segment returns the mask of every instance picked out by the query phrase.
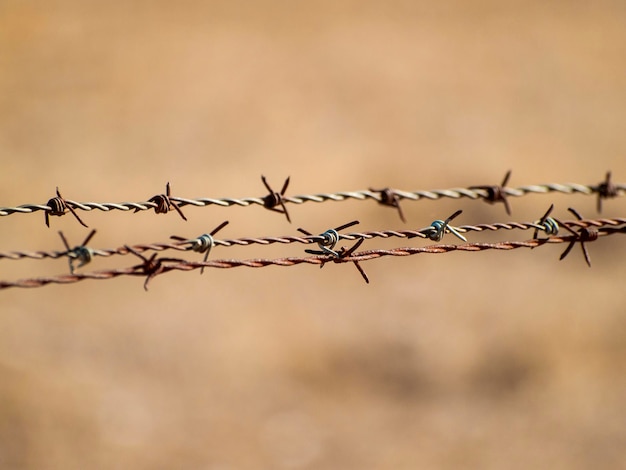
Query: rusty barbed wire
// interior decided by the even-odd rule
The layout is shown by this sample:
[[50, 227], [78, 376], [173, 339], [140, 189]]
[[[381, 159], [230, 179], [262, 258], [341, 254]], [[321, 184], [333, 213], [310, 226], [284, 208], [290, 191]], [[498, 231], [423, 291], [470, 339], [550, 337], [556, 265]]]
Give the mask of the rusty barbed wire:
[[487, 192], [485, 199], [488, 203], [493, 204], [498, 202], [502, 202], [504, 204], [507, 215], [511, 216], [511, 210], [510, 205], [507, 198], [508, 195], [506, 190], [506, 186], [510, 178], [512, 171], [508, 170], [504, 177], [503, 182], [499, 185], [491, 185], [475, 186], [471, 186], [470, 189], [481, 189]]
[[[483, 199], [489, 202], [506, 202], [507, 212], [511, 212], [506, 197], [520, 197], [531, 194], [543, 194], [552, 193], [598, 195], [598, 209], [602, 209], [601, 200], [626, 195], [626, 183], [612, 183], [610, 171], [603, 182], [593, 185], [570, 183], [563, 184], [553, 183], [523, 186], [515, 188], [504, 187], [507, 183], [509, 172], [502, 185], [482, 186], [473, 186], [462, 188], [407, 191], [389, 188], [378, 190], [373, 189], [341, 192], [291, 196], [283, 196], [290, 179], [286, 180], [280, 193], [274, 191], [264, 182], [270, 194], [264, 197], [232, 198], [200, 198], [194, 199], [164, 195], [158, 195], [145, 202], [125, 202], [115, 203], [79, 202], [59, 197], [50, 199], [47, 204], [25, 204], [14, 207], [0, 207], [0, 216], [6, 216], [18, 213], [31, 213], [44, 210], [47, 215], [64, 215], [66, 208], [76, 215], [75, 210], [91, 211], [96, 210], [107, 212], [115, 210], [136, 212], [155, 209], [158, 214], [172, 207], [184, 218], [180, 209], [186, 206], [204, 207], [213, 205], [223, 207], [259, 205], [285, 214], [290, 219], [285, 204], [303, 204], [309, 202], [322, 203], [332, 201], [337, 202], [349, 200], [371, 200], [398, 210], [401, 218], [405, 219], [399, 204], [402, 200], [416, 201], [421, 200], [435, 200], [443, 198], [461, 199], [459, 198]], [[66, 205], [61, 208], [58, 198]]]
[[[172, 201], [171, 192], [171, 187], [169, 181], [166, 184], [166, 193], [156, 195], [149, 199], [148, 202], [156, 204], [154, 208], [156, 214], [165, 214], [169, 212], [172, 208], [176, 211], [183, 220], [187, 221], [187, 219], [177, 204]], [[140, 210], [136, 208], [134, 212], [138, 212]]]
[[[284, 195], [286, 191], [290, 181], [290, 177], [287, 177], [280, 192], [275, 192], [271, 187], [264, 176], [262, 174], [261, 178], [264, 185], [269, 192], [269, 194], [262, 198], [264, 207], [269, 210], [284, 214], [286, 217], [287, 221], [291, 223], [291, 220], [287, 209], [284, 203], [285, 198]], [[277, 208], [278, 205], [282, 208]]]
[[46, 211], [44, 220], [47, 227], [50, 227], [49, 218], [51, 216], [64, 216], [68, 209], [72, 214], [78, 221], [82, 225], [87, 228], [89, 227], [83, 222], [69, 203], [70, 202], [63, 198], [59, 191], [58, 186], [56, 189], [56, 196], [48, 200], [47, 206], [49, 207], [49, 211]]
[[[351, 248], [345, 256], [335, 256], [331, 254], [308, 257], [296, 257], [272, 259], [256, 259], [240, 260], [226, 259], [201, 262], [188, 261], [175, 258], [156, 258], [156, 254], [149, 259], [138, 255], [142, 260], [141, 264], [132, 267], [77, 274], [71, 274], [48, 277], [31, 278], [14, 281], [0, 281], [0, 289], [15, 287], [28, 288], [40, 287], [50, 284], [67, 284], [89, 279], [109, 279], [125, 275], [147, 277], [143, 286], [147, 288], [148, 281], [158, 275], [173, 271], [190, 271], [207, 267], [223, 269], [239, 267], [260, 268], [270, 266], [293, 266], [301, 264], [323, 265], [331, 261], [337, 263], [358, 263], [389, 256], [400, 257], [410, 256], [422, 253], [439, 254], [455, 251], [474, 252], [489, 250], [502, 250], [507, 251], [522, 248], [534, 248], [548, 244], [571, 243], [581, 242], [580, 234], [564, 236], [553, 236], [546, 238], [521, 241], [510, 241], [491, 243], [442, 244], [419, 247], [405, 247], [399, 248], [370, 250], [353, 253]], [[619, 233], [626, 233], [626, 226], [618, 227], [601, 227], [597, 232], [597, 237], [585, 241], [594, 241], [601, 237]], [[363, 271], [359, 268], [365, 279], [367, 278]]]
[[[618, 226], [626, 224], [626, 218], [608, 218], [560, 221], [557, 225], [553, 219], [546, 215], [536, 222], [515, 222], [469, 225], [451, 227], [446, 221], [436, 220], [430, 226], [415, 230], [388, 230], [346, 233], [336, 233], [336, 240], [331, 232], [344, 229], [355, 224], [350, 223], [317, 235], [308, 234], [303, 230], [299, 230], [305, 236], [283, 236], [253, 237], [220, 240], [213, 239], [213, 235], [227, 224], [222, 222], [212, 233], [209, 240], [208, 234], [188, 239], [178, 236], [171, 236], [176, 242], [155, 243], [131, 245], [132, 250], [141, 253], [148, 251], [160, 252], [165, 250], [206, 252], [209, 243], [211, 248], [255, 245], [290, 244], [296, 243], [305, 244], [316, 244], [327, 247], [341, 240], [354, 241], [361, 239], [368, 240], [378, 238], [386, 239], [393, 238], [403, 238], [408, 239], [419, 238], [440, 241], [443, 236], [440, 232], [443, 223], [446, 232], [456, 235], [472, 232], [492, 232], [502, 230], [529, 230], [542, 231], [548, 235], [556, 235], [559, 226], [569, 229], [583, 229], [591, 227], [599, 228], [610, 226]], [[57, 259], [67, 256], [71, 257], [73, 251], [86, 248], [84, 244], [71, 250], [57, 251], [22, 251], [0, 252], [0, 259], [18, 260], [25, 259]], [[105, 257], [130, 254], [129, 244], [113, 249], [102, 249], [88, 248], [92, 260], [94, 256]], [[73, 257], [81, 261], [79, 256]]]
[[602, 213], [602, 203], [603, 199], [613, 198], [617, 197], [619, 193], [619, 189], [618, 185], [613, 184], [611, 180], [612, 176], [611, 171], [608, 171], [605, 178], [604, 182], [600, 183], [597, 188], [598, 197], [597, 200], [597, 209], [598, 213]]
[[[593, 226], [585, 227], [579, 229], [576, 233], [570, 228], [566, 226], [565, 228], [574, 235], [575, 239], [571, 241], [567, 248], [561, 255], [560, 260], [562, 260], [568, 255], [570, 251], [576, 243], [580, 243], [585, 260], [589, 267], [591, 267], [591, 263], [589, 254], [585, 245], [585, 242], [594, 241], [598, 238], [599, 232], [597, 228]], [[583, 220], [583, 218], [574, 208], [569, 208], [568, 210], [577, 217], [578, 220]]]

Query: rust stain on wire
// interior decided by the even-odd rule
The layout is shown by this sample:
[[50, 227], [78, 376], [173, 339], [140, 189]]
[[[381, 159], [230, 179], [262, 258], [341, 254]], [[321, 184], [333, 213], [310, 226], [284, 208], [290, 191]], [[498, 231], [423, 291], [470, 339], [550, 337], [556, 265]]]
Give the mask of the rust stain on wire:
[[508, 195], [506, 186], [510, 178], [511, 174], [511, 170], [508, 170], [501, 184], [499, 185], [473, 186], [469, 189], [481, 189], [486, 191], [486, 195], [485, 200], [491, 204], [499, 202], [502, 202], [508, 215], [511, 215], [511, 209], [507, 197]]
[[[591, 262], [585, 242], [595, 241], [599, 237], [599, 232], [597, 228], [593, 226], [583, 227], [578, 230], [578, 232], [573, 231], [569, 226], [564, 226], [568, 231], [574, 235], [574, 238], [562, 254], [559, 260], [563, 260], [568, 255], [570, 251], [576, 243], [580, 243], [585, 260], [588, 266], [591, 267]], [[567, 209], [580, 220], [584, 218], [573, 208]]]
[[48, 201], [47, 206], [49, 210], [45, 212], [45, 223], [47, 227], [50, 227], [49, 218], [51, 216], [64, 216], [68, 209], [72, 214], [78, 221], [82, 225], [87, 228], [88, 227], [80, 218], [76, 213], [74, 209], [71, 204], [71, 201], [68, 201], [62, 197], [57, 186], [56, 191], [57, 196], [52, 198]]
[[[183, 220], [187, 221], [187, 219], [181, 210], [178, 204], [172, 201], [170, 184], [168, 181], [166, 184], [166, 193], [155, 195], [147, 201], [154, 204], [154, 209], [156, 214], [164, 214], [169, 212], [173, 207]], [[134, 212], [141, 211], [137, 207]]]
[[619, 192], [619, 186], [612, 183], [611, 178], [612, 176], [611, 171], [608, 171], [604, 181], [598, 185], [596, 190], [598, 194], [597, 205], [597, 209], [598, 213], [602, 213], [602, 203], [603, 199], [614, 198], [618, 196]]
[[399, 202], [400, 200], [400, 195], [394, 189], [388, 188], [378, 189], [380, 190], [370, 188], [370, 191], [379, 193], [380, 195], [379, 203], [383, 205], [389, 206], [397, 209], [400, 218], [403, 223], [406, 223], [406, 220]]
[[[270, 186], [265, 177], [266, 176], [261, 176], [263, 184], [269, 192], [269, 194], [262, 198], [264, 207], [269, 210], [284, 214], [287, 219], [287, 221], [291, 223], [291, 220], [287, 209], [284, 203], [285, 199], [284, 195], [288, 187], [290, 181], [290, 177], [287, 177], [280, 192], [275, 192]], [[280, 205], [280, 208], [276, 207]]]

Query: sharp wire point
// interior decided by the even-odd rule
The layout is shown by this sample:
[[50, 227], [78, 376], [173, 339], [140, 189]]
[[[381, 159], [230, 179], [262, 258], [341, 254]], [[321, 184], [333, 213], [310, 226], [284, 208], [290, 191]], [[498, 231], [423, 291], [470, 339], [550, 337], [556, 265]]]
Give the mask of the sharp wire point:
[[507, 215], [511, 216], [511, 209], [507, 198], [506, 187], [512, 173], [512, 170], [508, 170], [501, 184], [502, 185], [490, 185], [470, 186], [469, 189], [478, 189], [486, 191], [486, 195], [484, 198], [488, 203], [493, 204], [498, 202], [502, 202], [504, 204]]
[[597, 190], [598, 194], [597, 203], [597, 209], [598, 213], [602, 213], [602, 207], [603, 199], [614, 198], [618, 196], [618, 187], [611, 181], [612, 173], [611, 171], [608, 171], [603, 182], [598, 185]]
[[[165, 194], [159, 194], [154, 196], [147, 201], [154, 204], [155, 204], [154, 210], [156, 214], [165, 214], [172, 210], [172, 208], [178, 213], [183, 220], [187, 221], [186, 217], [176, 202], [171, 200], [171, 187], [169, 181], [166, 184], [166, 190]], [[134, 212], [136, 213], [141, 209], [137, 207]]]
[[407, 223], [406, 222], [403, 211], [399, 202], [400, 198], [397, 192], [393, 189], [387, 187], [382, 189], [376, 189], [370, 188], [369, 190], [372, 192], [378, 192], [380, 195], [379, 204], [388, 206], [396, 208], [399, 214], [400, 218], [403, 223]]
[[[186, 239], [183, 237], [173, 235], [169, 238], [182, 242], [182, 244], [189, 244], [188, 250], [200, 253], [206, 253], [202, 262], [206, 262], [211, 251], [215, 244], [213, 236], [217, 234], [222, 229], [229, 224], [229, 221], [224, 221], [215, 228], [210, 233], [206, 233], [194, 239]], [[204, 267], [201, 267], [200, 274], [204, 273]]]
[[[449, 225], [462, 212], [458, 210], [448, 218], [421, 230], [384, 230], [340, 235], [340, 231], [357, 224], [356, 220], [314, 236], [300, 227], [297, 232], [309, 238], [288, 236], [248, 238], [216, 241], [212, 237], [229, 222], [224, 222], [207, 234], [192, 240], [174, 236], [170, 237], [177, 242], [159, 243], [112, 249], [92, 250], [87, 246], [96, 232], [92, 229], [80, 246], [72, 248], [63, 232], [59, 232], [65, 251], [49, 251], [0, 253], [0, 259], [23, 259], [68, 258], [71, 274], [55, 280], [40, 278], [28, 279], [16, 282], [0, 281], [0, 287], [36, 287], [54, 282], [67, 283], [89, 278], [103, 279], [120, 275], [143, 275], [146, 290], [152, 278], [164, 272], [211, 267], [226, 268], [240, 266], [260, 267], [273, 264], [288, 266], [304, 263], [323, 265], [328, 262], [353, 262], [367, 283], [368, 279], [360, 263], [383, 256], [404, 256], [420, 253], [443, 253], [451, 251], [481, 251], [485, 249], [507, 250], [522, 247], [530, 248], [556, 243], [568, 243], [559, 259], [566, 258], [579, 242], [586, 264], [592, 266], [588, 243], [602, 236], [618, 233], [626, 234], [626, 218], [601, 218], [594, 220], [583, 219], [582, 215], [573, 208], [567, 209], [576, 219], [563, 222], [550, 216], [555, 205], [551, 205], [540, 220], [530, 223], [513, 222], [456, 226]], [[183, 220], [187, 220], [181, 209], [189, 204], [198, 207], [217, 205], [222, 207], [247, 206], [263, 204], [269, 209], [282, 214], [291, 222], [286, 203], [322, 202], [356, 200], [373, 200], [397, 208], [402, 220], [405, 221], [398, 201], [405, 199], [414, 201], [447, 198], [481, 198], [490, 202], [503, 202], [509, 214], [510, 208], [507, 197], [552, 193], [597, 195], [597, 209], [601, 210], [604, 199], [624, 195], [626, 185], [613, 183], [611, 171], [607, 171], [605, 180], [598, 185], [566, 184], [554, 183], [507, 188], [512, 173], [508, 170], [500, 186], [485, 186], [423, 191], [403, 191], [391, 189], [301, 195], [283, 198], [290, 184], [290, 177], [285, 178], [279, 193], [273, 190], [263, 174], [261, 179], [269, 194], [263, 198], [210, 198], [188, 199], [171, 196], [171, 183], [167, 180], [164, 194], [154, 196], [148, 203], [95, 203], [66, 200], [58, 188], [47, 204], [27, 204], [16, 207], [0, 207], [0, 216], [22, 213], [44, 212], [46, 226], [50, 227], [50, 218], [71, 212], [81, 225], [88, 227], [76, 213], [81, 210], [110, 212], [118, 210], [135, 212], [154, 209], [155, 213], [165, 213], [174, 209]], [[408, 247], [385, 250], [370, 250], [354, 255], [355, 250], [367, 239], [396, 237], [410, 239], [416, 237], [440, 240], [449, 232], [466, 242], [463, 233], [514, 229], [534, 230], [533, 238], [524, 242], [508, 241], [492, 243], [467, 243], [463, 245], [432, 244], [426, 247]], [[320, 257], [240, 260], [210, 260], [210, 250], [216, 243], [223, 247], [276, 244], [296, 243], [317, 244], [317, 249], [308, 249], [304, 251]], [[89, 273], [74, 273], [73, 263], [83, 266], [95, 256], [112, 256], [133, 253], [141, 259], [141, 264], [130, 268]], [[197, 251], [203, 253], [202, 262], [158, 257], [156, 253], [148, 257], [139, 253], [164, 250]], [[337, 247], [340, 240], [354, 240], [351, 249]], [[545, 237], [538, 239], [539, 231], [545, 231]]]
[[[262, 198], [263, 206], [267, 209], [276, 212], [284, 214], [288, 222], [291, 223], [290, 216], [286, 207], [284, 203], [284, 194], [286, 191], [291, 177], [287, 177], [284, 183], [280, 193], [273, 190], [267, 181], [264, 175], [261, 176], [264, 185], [269, 193], [268, 195]], [[281, 208], [277, 208], [278, 205]]]
[[[542, 226], [547, 236], [548, 235], [556, 236], [559, 231], [559, 223], [554, 218], [550, 217], [550, 215], [554, 208], [554, 204], [551, 204], [547, 211], [544, 214], [536, 223], [537, 225]], [[538, 237], [539, 228], [535, 227], [533, 238], [535, 241]]]
[[47, 227], [50, 227], [49, 220], [49, 216], [64, 216], [68, 209], [72, 214], [83, 227], [89, 228], [82, 220], [75, 211], [68, 201], [61, 196], [60, 192], [58, 187], [56, 187], [56, 197], [51, 198], [47, 203], [48, 210], [45, 211], [45, 222]]
[[[591, 267], [590, 255], [589, 254], [585, 242], [594, 241], [600, 236], [600, 234], [596, 226], [590, 225], [580, 227], [577, 232], [560, 221], [556, 220], [560, 226], [564, 227], [571, 233], [573, 237], [568, 246], [562, 254], [559, 260], [563, 260], [569, 253], [576, 243], [580, 243], [585, 260], [588, 266]], [[584, 220], [580, 213], [573, 208], [567, 208], [576, 217], [578, 221], [584, 221]]]
[[510, 178], [512, 171], [510, 170], [508, 170], [502, 182], [501, 187], [506, 187]]
[[446, 232], [447, 231], [451, 233], [463, 241], [467, 243], [467, 239], [454, 227], [448, 224], [455, 218], [462, 213], [462, 210], [458, 210], [445, 220], [437, 220], [433, 221], [431, 225], [422, 231], [422, 233], [432, 240], [438, 242], [442, 240]]
[[90, 248], [86, 246], [87, 244], [95, 234], [97, 230], [92, 229], [85, 239], [83, 240], [82, 244], [71, 248], [67, 240], [62, 231], [58, 232], [66, 249], [66, 254], [68, 258], [70, 273], [73, 274], [75, 270], [74, 265], [74, 260], [78, 260], [80, 262], [77, 267], [77, 269], [91, 262], [95, 252]]

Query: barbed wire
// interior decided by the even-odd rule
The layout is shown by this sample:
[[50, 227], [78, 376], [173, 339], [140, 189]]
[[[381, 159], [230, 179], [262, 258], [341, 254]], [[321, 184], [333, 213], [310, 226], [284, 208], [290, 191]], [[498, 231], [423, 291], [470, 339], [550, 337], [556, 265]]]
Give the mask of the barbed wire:
[[[203, 237], [211, 237], [206, 241], [211, 243], [211, 247], [226, 247], [255, 245], [290, 244], [296, 243], [305, 244], [324, 244], [328, 237], [324, 234], [319, 235], [264, 237], [252, 237], [218, 240], [206, 234], [194, 239], [185, 239], [181, 237], [171, 236], [180, 241], [174, 242], [126, 245], [113, 249], [101, 249], [87, 248], [86, 244], [95, 233], [94, 229], [82, 244], [72, 249], [67, 242], [63, 234], [59, 232], [66, 249], [61, 251], [57, 250], [49, 251], [22, 251], [0, 252], [0, 259], [18, 260], [27, 259], [56, 259], [68, 256], [80, 260], [86, 265], [94, 256], [103, 257], [110, 257], [116, 255], [126, 255], [131, 253], [131, 249], [139, 253], [150, 251], [162, 252], [166, 250], [185, 251], [207, 251], [207, 244], [201, 245]], [[337, 241], [343, 240], [352, 241], [361, 239], [368, 240], [378, 238], [386, 239], [393, 238], [411, 239], [415, 238], [441, 240], [444, 233], [462, 233], [507, 230], [532, 230], [545, 232], [549, 234], [556, 234], [554, 223], [554, 219], [548, 218], [548, 223], [539, 221], [531, 222], [515, 222], [453, 226], [447, 225], [439, 234], [436, 227], [443, 221], [435, 221], [430, 226], [416, 230], [389, 230], [343, 233], [338, 233]], [[556, 231], [559, 226], [567, 228], [582, 228], [626, 225], [626, 218], [602, 218], [600, 219], [566, 220], [556, 225]], [[227, 222], [217, 227], [222, 228]], [[195, 249], [199, 246], [205, 250]], [[88, 255], [89, 260], [85, 261]]]
[[561, 256], [562, 260], [574, 244], [580, 243], [587, 258], [584, 242], [596, 240], [600, 237], [620, 233], [626, 233], [626, 227], [603, 227], [595, 231], [595, 236], [588, 239], [580, 232], [576, 234], [564, 236], [552, 236], [545, 238], [536, 238], [524, 241], [509, 241], [490, 243], [439, 244], [422, 247], [408, 247], [370, 250], [353, 253], [354, 248], [361, 244], [362, 239], [352, 248], [337, 256], [330, 254], [306, 257], [295, 257], [272, 259], [253, 259], [241, 260], [225, 259], [197, 262], [174, 258], [156, 258], [156, 253], [149, 259], [137, 254], [142, 260], [141, 264], [126, 268], [106, 270], [84, 273], [24, 279], [13, 281], [0, 281], [0, 289], [15, 287], [27, 288], [40, 287], [50, 284], [69, 284], [88, 279], [100, 280], [124, 276], [134, 276], [147, 277], [143, 287], [147, 289], [148, 281], [158, 275], [173, 271], [189, 271], [205, 268], [216, 268], [223, 269], [239, 267], [260, 268], [270, 266], [295, 266], [301, 264], [323, 265], [329, 262], [340, 263], [354, 263], [367, 281], [367, 277], [357, 263], [389, 256], [399, 257], [410, 256], [422, 253], [439, 254], [455, 251], [474, 252], [489, 250], [502, 250], [507, 251], [522, 248], [534, 248], [549, 244], [569, 243], [568, 249]]
[[[548, 243], [570, 242], [561, 256], [561, 260], [569, 254], [575, 244], [579, 243], [586, 262], [591, 267], [591, 261], [585, 243], [594, 241], [604, 235], [626, 232], [626, 218], [585, 219], [573, 208], [568, 209], [577, 219], [564, 221], [549, 216], [554, 208], [552, 204], [539, 220], [532, 222], [513, 222], [454, 226], [450, 223], [461, 214], [463, 210], [458, 210], [446, 219], [433, 221], [430, 226], [416, 230], [387, 230], [345, 233], [340, 232], [359, 223], [355, 220], [315, 235], [299, 227], [300, 236], [256, 237], [218, 240], [213, 237], [230, 222], [225, 221], [210, 232], [195, 238], [188, 238], [172, 235], [172, 242], [131, 245], [126, 245], [113, 249], [96, 249], [86, 246], [97, 231], [92, 230], [82, 243], [72, 248], [63, 234], [59, 232], [65, 250], [0, 252], [0, 259], [20, 260], [25, 259], [68, 258], [70, 274], [47, 278], [34, 278], [15, 281], [0, 281], [0, 288], [15, 287], [36, 287], [53, 283], [71, 283], [86, 279], [105, 279], [125, 275], [145, 277], [144, 289], [155, 276], [175, 270], [188, 271], [199, 268], [203, 271], [205, 267], [228, 268], [241, 266], [262, 267], [271, 265], [294, 266], [299, 264], [354, 263], [364, 280], [369, 283], [369, 278], [359, 263], [385, 256], [407, 256], [420, 253], [441, 253], [455, 251], [507, 250], [524, 247], [533, 248]], [[611, 181], [611, 171], [607, 173], [604, 181], [596, 185], [566, 184], [549, 184], [525, 186], [514, 188], [506, 187], [512, 174], [509, 170], [500, 184], [425, 191], [403, 191], [390, 188], [286, 197], [290, 177], [285, 180], [280, 191], [274, 191], [263, 175], [262, 182], [267, 192], [267, 196], [239, 199], [229, 198], [217, 199], [209, 198], [189, 199], [172, 196], [170, 182], [166, 184], [165, 192], [140, 203], [83, 203], [65, 199], [57, 187], [56, 194], [44, 205], [33, 204], [0, 208], [0, 216], [44, 211], [45, 223], [49, 226], [51, 216], [60, 216], [71, 213], [81, 225], [88, 227], [75, 211], [110, 210], [137, 211], [153, 209], [158, 214], [174, 211], [184, 220], [188, 220], [181, 208], [189, 205], [202, 207], [213, 205], [224, 207], [258, 205], [283, 215], [292, 222], [286, 204], [369, 199], [396, 209], [403, 223], [405, 218], [399, 202], [403, 200], [454, 198], [484, 199], [488, 203], [503, 203], [507, 213], [511, 213], [508, 197], [519, 197], [529, 194], [559, 193], [597, 195], [597, 210], [601, 212], [603, 199], [626, 195], [626, 184], [616, 184]], [[270, 259], [226, 260], [207, 260], [213, 247], [284, 244], [317, 244], [319, 248], [303, 250], [315, 256]], [[455, 245], [440, 244], [423, 247], [409, 247], [355, 252], [364, 241], [379, 238], [428, 239], [440, 243], [446, 234], [451, 234], [466, 243]], [[78, 268], [90, 263], [95, 256], [106, 257], [131, 254], [141, 259], [141, 263], [132, 267], [87, 273], [75, 273], [74, 263], [78, 262]], [[491, 243], [467, 243], [464, 233], [501, 230], [534, 230], [533, 239], [522, 242], [510, 241]], [[158, 257], [158, 253], [166, 250], [199, 252], [205, 254], [202, 262], [188, 261], [180, 258]], [[341, 241], [355, 241], [351, 247], [334, 248]], [[558, 236], [560, 228], [571, 233], [566, 236]], [[543, 232], [547, 238], [538, 239], [539, 232]], [[155, 252], [148, 257], [142, 254], [149, 251]]]
[[154, 209], [156, 213], [167, 213], [174, 208], [183, 219], [187, 220], [181, 210], [184, 206], [205, 207], [213, 205], [223, 207], [260, 205], [267, 209], [282, 213], [291, 221], [285, 204], [303, 204], [309, 202], [321, 203], [331, 201], [337, 202], [349, 200], [372, 200], [384, 205], [396, 208], [404, 222], [404, 217], [400, 205], [400, 201], [436, 200], [442, 198], [460, 199], [458, 198], [483, 199], [490, 203], [503, 202], [509, 214], [510, 208], [506, 197], [520, 197], [530, 194], [543, 194], [552, 193], [598, 195], [598, 211], [601, 212], [603, 199], [626, 195], [626, 183], [612, 183], [610, 171], [603, 182], [593, 185], [570, 183], [563, 184], [553, 183], [523, 186], [515, 188], [505, 187], [511, 174], [510, 170], [501, 185], [470, 186], [466, 188], [459, 188], [409, 191], [389, 188], [289, 196], [284, 195], [289, 183], [288, 177], [280, 193], [273, 191], [263, 176], [262, 180], [269, 194], [263, 197], [233, 198], [198, 198], [194, 199], [171, 196], [169, 182], [166, 187], [166, 193], [156, 195], [144, 202], [126, 202], [114, 203], [80, 202], [63, 198], [57, 189], [57, 196], [52, 198], [45, 204], [25, 204], [14, 207], [0, 207], [0, 216], [6, 216], [18, 213], [32, 213], [45, 210], [46, 221], [48, 225], [48, 216], [62, 216], [69, 210], [81, 224], [85, 225], [75, 212], [77, 210], [87, 211], [98, 210], [106, 212], [115, 210], [136, 212]]

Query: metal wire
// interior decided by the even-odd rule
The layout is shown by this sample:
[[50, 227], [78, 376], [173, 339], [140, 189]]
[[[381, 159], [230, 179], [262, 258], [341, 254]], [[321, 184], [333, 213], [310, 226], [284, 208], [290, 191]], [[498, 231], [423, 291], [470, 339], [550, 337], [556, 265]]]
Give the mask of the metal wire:
[[[583, 219], [574, 209], [569, 209], [580, 220], [562, 221], [549, 217], [552, 205], [540, 220], [529, 223], [516, 222], [454, 226], [448, 224], [462, 212], [457, 211], [445, 220], [436, 220], [430, 226], [417, 230], [392, 230], [346, 233], [339, 232], [358, 223], [354, 221], [314, 236], [303, 229], [297, 229], [306, 236], [261, 237], [215, 240], [214, 235], [229, 222], [224, 222], [210, 233], [194, 238], [172, 237], [176, 242], [133, 245], [126, 245], [113, 249], [96, 249], [86, 246], [96, 230], [91, 232], [81, 245], [71, 248], [64, 236], [60, 234], [66, 250], [60, 251], [24, 251], [0, 252], [0, 259], [38, 259], [67, 257], [71, 274], [49, 278], [34, 278], [13, 282], [0, 280], [0, 288], [13, 287], [35, 287], [52, 283], [69, 283], [84, 279], [103, 279], [125, 275], [145, 277], [145, 289], [152, 278], [173, 270], [187, 271], [205, 267], [228, 268], [241, 266], [260, 267], [272, 265], [289, 266], [306, 263], [322, 266], [326, 263], [354, 263], [366, 282], [370, 280], [358, 262], [385, 256], [405, 256], [421, 253], [440, 253], [454, 251], [481, 251], [487, 249], [506, 250], [523, 247], [533, 248], [548, 243], [570, 243], [560, 258], [566, 257], [575, 244], [580, 244], [587, 264], [592, 265], [585, 244], [605, 235], [626, 232], [626, 218]], [[76, 210], [108, 212], [114, 210], [135, 212], [154, 209], [156, 214], [165, 214], [174, 209], [184, 220], [188, 220], [180, 209], [188, 205], [199, 207], [214, 205], [224, 207], [257, 205], [284, 214], [289, 222], [290, 217], [285, 204], [354, 200], [371, 200], [396, 209], [404, 223], [400, 201], [448, 198], [482, 199], [490, 203], [503, 202], [508, 214], [511, 210], [506, 197], [519, 197], [531, 194], [559, 193], [597, 195], [598, 212], [602, 209], [602, 200], [626, 195], [626, 185], [611, 182], [611, 172], [607, 173], [604, 181], [595, 185], [567, 184], [544, 184], [512, 188], [506, 187], [512, 174], [508, 170], [501, 184], [425, 191], [403, 191], [390, 188], [295, 196], [285, 196], [291, 178], [285, 180], [279, 193], [274, 191], [263, 176], [262, 181], [269, 194], [265, 196], [239, 199], [229, 198], [206, 198], [190, 199], [172, 196], [167, 182], [165, 194], [158, 194], [145, 202], [104, 203], [78, 202], [63, 198], [57, 188], [56, 194], [45, 205], [33, 204], [0, 208], [0, 216], [44, 211], [46, 225], [50, 225], [49, 216], [62, 216], [69, 212], [83, 225], [88, 226], [76, 215]], [[422, 238], [440, 242], [446, 234], [452, 234], [465, 242], [464, 232], [534, 229], [533, 239], [524, 242], [470, 243], [459, 245], [436, 245], [355, 252], [364, 241], [375, 238]], [[304, 250], [314, 257], [240, 260], [207, 260], [211, 249], [217, 247], [276, 244], [318, 244], [319, 250]], [[138, 257], [143, 263], [127, 268], [81, 274], [74, 272], [74, 262], [79, 262], [78, 267], [85, 265], [97, 256], [125, 255], [130, 253]], [[177, 258], [158, 257], [158, 252], [166, 250], [204, 252], [204, 262], [192, 262]], [[334, 246], [341, 240], [355, 241], [350, 248]], [[571, 233], [565, 237], [558, 237], [560, 227]], [[536, 239], [539, 231], [543, 232], [548, 238]], [[149, 258], [141, 254], [147, 251], [155, 251]]]
[[[607, 183], [588, 185], [572, 183], [561, 184], [553, 183], [524, 186], [513, 188], [499, 188], [504, 196], [521, 197], [530, 194], [545, 194], [554, 192], [568, 194], [578, 193], [588, 195], [596, 194], [602, 197], [613, 197], [626, 195], [626, 183], [610, 183], [610, 194], [606, 188]], [[433, 200], [444, 198], [458, 199], [462, 198], [491, 200], [492, 195], [488, 189], [473, 187], [475, 188], [458, 188], [408, 191], [386, 188], [386, 191], [394, 195], [396, 203], [401, 200], [417, 201], [422, 199]], [[330, 201], [363, 200], [371, 200], [384, 204], [389, 204], [382, 191], [368, 190], [289, 196], [281, 196], [282, 203], [301, 204], [309, 202], [321, 203]], [[170, 201], [176, 202], [176, 207], [181, 208], [187, 206], [204, 207], [214, 205], [222, 207], [259, 205], [266, 207], [267, 203], [266, 197], [230, 198], [203, 198], [191, 199], [179, 197], [168, 196]], [[87, 211], [97, 210], [108, 212], [113, 210], [126, 211], [142, 211], [160, 208], [158, 201], [108, 203], [84, 202], [63, 199], [69, 208]], [[0, 207], [0, 216], [6, 216], [18, 213], [31, 213], [39, 211], [53, 212], [56, 208], [43, 204], [25, 204], [15, 207]]]
[[[320, 235], [241, 238], [235, 239], [213, 240], [213, 246], [229, 247], [238, 246], [284, 244], [298, 243], [303, 244], [322, 244], [327, 242], [326, 233]], [[338, 240], [345, 240], [352, 241], [360, 239], [368, 240], [376, 238], [402, 238], [409, 239], [416, 238], [429, 239], [433, 231], [433, 225], [417, 230], [391, 230], [345, 233], [338, 233]], [[553, 224], [541, 224], [537, 221], [522, 223], [516, 222], [470, 225], [455, 226], [454, 230], [460, 233], [507, 230], [540, 230], [551, 236], [555, 234]], [[167, 250], [184, 251], [196, 251], [198, 238], [174, 242], [131, 245], [131, 248], [140, 253], [151, 251], [159, 252]], [[56, 259], [68, 256], [68, 250], [63, 251], [22, 251], [0, 252], [0, 259], [18, 260], [25, 259]], [[626, 224], [626, 218], [603, 218], [599, 219], [569, 220], [561, 222], [563, 227], [578, 228], [617, 226]], [[108, 257], [116, 255], [128, 255], [129, 251], [126, 245], [113, 249], [90, 249], [92, 256]]]
[[[237, 260], [227, 259], [196, 262], [172, 258], [151, 260], [159, 263], [158, 275], [173, 271], [190, 271], [205, 267], [209, 267], [223, 269], [241, 267], [259, 268], [269, 266], [292, 266], [304, 264], [322, 265], [331, 261], [338, 263], [357, 263], [389, 256], [410, 256], [422, 253], [440, 254], [455, 251], [476, 252], [488, 250], [502, 250], [506, 251], [521, 248], [532, 248], [550, 244], [568, 243], [581, 241], [577, 235], [568, 235], [522, 241], [509, 241], [493, 243], [471, 243], [455, 245], [447, 244], [440, 244], [423, 247], [407, 247], [384, 250], [371, 250], [353, 253], [343, 257], [335, 257], [331, 255], [304, 257], [296, 257], [273, 259], [259, 259]], [[0, 289], [15, 287], [30, 288], [44, 286], [50, 284], [68, 284], [77, 282], [87, 279], [109, 279], [121, 276], [128, 276], [155, 277], [154, 271], [146, 273], [146, 269], [141, 265], [128, 268], [98, 271], [89, 273], [61, 275], [59, 276], [24, 279], [16, 281], [0, 281]], [[603, 227], [598, 232], [598, 237], [619, 233], [626, 233], [626, 227]]]

